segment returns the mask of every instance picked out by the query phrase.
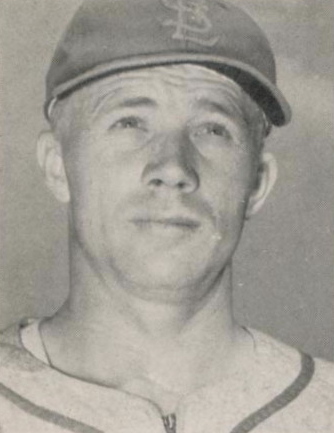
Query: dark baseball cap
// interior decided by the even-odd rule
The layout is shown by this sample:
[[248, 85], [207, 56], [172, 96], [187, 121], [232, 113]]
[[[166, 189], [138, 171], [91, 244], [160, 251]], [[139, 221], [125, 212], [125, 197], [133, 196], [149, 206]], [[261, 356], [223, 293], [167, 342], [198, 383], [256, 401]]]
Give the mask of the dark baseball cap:
[[229, 2], [222, 0], [85, 0], [69, 24], [56, 49], [46, 80], [46, 93], [45, 112], [48, 119], [52, 107], [55, 102], [94, 80], [101, 79], [109, 75], [136, 69], [163, 65], [187, 63], [201, 65], [218, 72], [234, 80], [262, 109], [273, 125], [280, 126], [290, 122], [291, 112], [289, 105], [276, 85], [276, 71], [274, 55], [266, 36], [249, 15]]

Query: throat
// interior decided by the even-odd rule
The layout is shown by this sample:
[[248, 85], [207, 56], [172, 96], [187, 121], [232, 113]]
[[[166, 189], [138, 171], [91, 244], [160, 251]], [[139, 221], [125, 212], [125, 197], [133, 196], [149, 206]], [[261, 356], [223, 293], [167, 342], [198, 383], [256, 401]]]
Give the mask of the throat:
[[174, 413], [181, 399], [198, 389], [221, 380], [226, 373], [240, 341], [231, 312], [231, 298], [228, 274], [224, 274], [227, 280], [214, 290], [200, 304], [188, 306], [163, 305], [131, 298], [132, 303], [124, 294], [118, 296], [114, 295], [109, 301], [104, 297], [103, 306], [90, 303], [76, 302], [77, 297], [73, 296], [55, 316], [43, 322], [41, 332], [52, 366], [62, 372], [76, 378], [101, 385], [112, 387], [148, 400], [155, 404], [163, 414]]

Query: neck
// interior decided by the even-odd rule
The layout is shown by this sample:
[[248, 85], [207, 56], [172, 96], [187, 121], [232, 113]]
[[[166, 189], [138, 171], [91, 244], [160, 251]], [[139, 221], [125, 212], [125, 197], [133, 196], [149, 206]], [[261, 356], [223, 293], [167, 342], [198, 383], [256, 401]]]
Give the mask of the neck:
[[56, 367], [72, 375], [108, 386], [115, 386], [134, 393], [145, 395], [142, 391], [145, 381], [174, 395], [185, 395], [191, 390], [222, 378], [235, 353], [244, 332], [234, 322], [232, 314], [232, 272], [230, 264], [215, 282], [205, 296], [196, 302], [168, 303], [140, 299], [117, 287], [108, 287], [92, 272], [78, 272], [77, 266], [72, 266], [71, 295], [60, 311], [43, 326], [42, 332], [51, 360]]

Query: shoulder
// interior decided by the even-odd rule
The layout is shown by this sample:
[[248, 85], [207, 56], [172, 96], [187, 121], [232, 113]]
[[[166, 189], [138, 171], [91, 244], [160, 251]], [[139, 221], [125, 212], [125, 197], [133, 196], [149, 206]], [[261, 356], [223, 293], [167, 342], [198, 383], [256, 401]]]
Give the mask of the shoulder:
[[5, 329], [0, 332], [0, 366], [1, 376], [4, 377], [5, 373], [14, 370], [18, 372], [21, 371], [35, 371], [43, 368], [43, 364], [30, 354], [23, 346], [20, 336], [20, 329], [24, 326], [29, 323], [29, 319], [23, 319], [23, 320]]
[[[293, 348], [261, 332], [252, 330], [257, 348], [267, 370], [271, 370], [270, 374], [274, 382], [283, 384], [275, 397], [275, 405], [281, 394], [286, 399], [285, 404], [268, 422], [279, 421], [284, 428], [285, 433], [298, 431], [309, 432], [318, 432], [329, 433], [334, 431], [334, 364], [330, 362], [304, 354]], [[286, 377], [290, 377], [288, 381], [284, 381]]]
[[24, 320], [0, 332], [0, 431], [9, 432], [25, 432], [40, 431], [47, 432], [52, 431], [42, 423], [42, 428], [38, 427], [41, 422], [33, 415], [38, 412], [42, 406], [45, 395], [45, 389], [42, 388], [41, 384], [47, 384], [44, 388], [48, 386], [47, 381], [47, 366], [33, 356], [26, 350], [22, 344], [20, 336], [20, 329], [28, 322]]
[[26, 324], [24, 320], [0, 332], [0, 406], [2, 405], [1, 400], [12, 401], [16, 393], [23, 395], [36, 387], [38, 383], [46, 376], [48, 366], [37, 359], [23, 346], [20, 336], [20, 328]]
[[261, 358], [270, 363], [276, 370], [280, 370], [288, 372], [292, 368], [301, 366], [303, 360], [309, 359], [307, 368], [312, 370], [312, 379], [310, 383], [318, 383], [327, 384], [326, 388], [334, 393], [334, 363], [323, 359], [311, 356], [302, 352], [297, 349], [286, 344], [268, 335], [256, 330], [252, 329], [251, 332], [254, 338], [255, 345], [257, 352]]
[[315, 430], [313, 431], [330, 432], [334, 432], [334, 365], [331, 363], [321, 359], [315, 358], [314, 361], [314, 374], [308, 386], [300, 396], [299, 402], [296, 402], [296, 410], [302, 411], [305, 422]]

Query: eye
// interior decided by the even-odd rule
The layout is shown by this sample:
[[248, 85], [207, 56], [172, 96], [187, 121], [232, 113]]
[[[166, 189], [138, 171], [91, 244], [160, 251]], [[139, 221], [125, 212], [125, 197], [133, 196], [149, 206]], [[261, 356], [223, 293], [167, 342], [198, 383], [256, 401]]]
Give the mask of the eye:
[[209, 123], [205, 125], [203, 125], [204, 131], [207, 134], [220, 137], [230, 138], [230, 135], [225, 126], [221, 124], [215, 123]]
[[210, 122], [202, 124], [196, 129], [195, 135], [198, 136], [208, 136], [227, 139], [231, 139], [231, 135], [230, 133], [224, 124], [215, 122]]
[[127, 116], [116, 121], [111, 127], [111, 128], [122, 129], [142, 129], [143, 127], [143, 123], [141, 119], [137, 117], [133, 116]]

